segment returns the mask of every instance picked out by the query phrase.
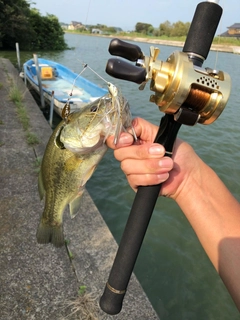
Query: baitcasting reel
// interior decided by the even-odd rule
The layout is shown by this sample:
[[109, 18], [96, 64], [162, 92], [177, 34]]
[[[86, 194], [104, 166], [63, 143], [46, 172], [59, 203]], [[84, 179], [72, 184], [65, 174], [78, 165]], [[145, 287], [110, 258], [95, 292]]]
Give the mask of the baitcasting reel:
[[[113, 39], [110, 44], [109, 51], [112, 55], [117, 55], [136, 62], [136, 67], [122, 60], [118, 59], [109, 59], [106, 68], [107, 73], [114, 77], [134, 82], [140, 84], [140, 91], [144, 88], [146, 83], [150, 80], [150, 90], [154, 92], [150, 97], [150, 101], [158, 105], [160, 110], [165, 113], [174, 115], [174, 120], [187, 125], [193, 125], [197, 122], [203, 124], [209, 124], [216, 120], [226, 106], [230, 94], [231, 86], [231, 81], [230, 76], [226, 73], [209, 68], [203, 68], [199, 66], [204, 59], [200, 56], [193, 57], [187, 53], [175, 51], [169, 57], [166, 62], [157, 59], [160, 51], [158, 48], [150, 47], [150, 56], [145, 56], [139, 47], [122, 41], [118, 39]], [[192, 58], [196, 59], [193, 62]]]

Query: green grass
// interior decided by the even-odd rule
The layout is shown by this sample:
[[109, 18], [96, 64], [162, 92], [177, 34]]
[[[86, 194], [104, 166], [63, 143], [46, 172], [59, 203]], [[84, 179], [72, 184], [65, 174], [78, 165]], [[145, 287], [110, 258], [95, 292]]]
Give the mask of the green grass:
[[33, 133], [28, 131], [26, 135], [27, 139], [27, 143], [30, 145], [35, 145], [39, 143], [39, 140], [37, 136]]
[[[176, 37], [158, 36], [148, 35], [142, 33], [132, 32], [119, 32], [121, 33], [109, 35], [112, 36], [117, 37], [121, 37], [138, 38], [150, 39], [163, 40], [174, 41], [178, 41], [185, 42], [186, 38], [186, 36]], [[240, 46], [240, 39], [228, 37], [222, 37], [216, 36], [213, 40], [213, 44], [226, 45]], [[95, 34], [90, 34], [89, 31], [81, 32], [76, 31], [78, 30], [68, 30], [64, 32], [70, 33], [74, 33], [84, 35], [102, 36], [102, 35]], [[104, 36], [106, 36], [107, 35], [103, 35]]]
[[215, 37], [213, 41], [214, 44], [225, 45], [227, 45], [240, 46], [240, 39], [233, 38], [227, 37]]
[[35, 172], [38, 173], [40, 172], [41, 167], [42, 157], [37, 157], [34, 163]]
[[9, 92], [9, 96], [10, 100], [14, 102], [14, 103], [19, 105], [22, 104], [23, 99], [23, 95], [22, 93], [16, 85], [12, 85], [14, 86], [11, 86]]
[[30, 125], [29, 122], [29, 118], [26, 111], [25, 107], [21, 105], [17, 104], [16, 103], [17, 107], [17, 111], [18, 117], [20, 121], [22, 124], [24, 131], [27, 131], [28, 130]]
[[35, 145], [39, 143], [39, 141], [36, 135], [30, 131], [30, 120], [23, 102], [24, 100], [24, 96], [20, 89], [16, 86], [18, 85], [13, 84], [10, 88], [9, 93], [9, 99], [16, 105], [17, 109], [17, 114], [20, 121], [26, 134], [26, 139], [28, 144], [31, 145]]
[[82, 285], [79, 287], [78, 294], [78, 295], [82, 295], [86, 293], [86, 288], [88, 288], [84, 285]]

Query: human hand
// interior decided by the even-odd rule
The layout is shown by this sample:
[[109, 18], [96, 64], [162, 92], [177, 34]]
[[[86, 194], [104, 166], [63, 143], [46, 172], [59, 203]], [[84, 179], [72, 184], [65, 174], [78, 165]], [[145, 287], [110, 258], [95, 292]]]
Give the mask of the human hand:
[[114, 150], [114, 155], [117, 160], [121, 162], [121, 168], [126, 175], [128, 181], [131, 187], [136, 191], [138, 186], [154, 185], [156, 184], [163, 183], [161, 189], [160, 194], [175, 199], [187, 181], [189, 176], [196, 167], [196, 161], [199, 159], [192, 148], [186, 143], [177, 138], [174, 146], [172, 159], [169, 157], [164, 156], [165, 150], [163, 146], [153, 142], [158, 131], [158, 127], [141, 118], [137, 118], [133, 120], [133, 126], [138, 138], [138, 142], [134, 142], [132, 135], [128, 133], [122, 133], [119, 140], [118, 144], [114, 146], [113, 137], [108, 137], [107, 142], [108, 146]]

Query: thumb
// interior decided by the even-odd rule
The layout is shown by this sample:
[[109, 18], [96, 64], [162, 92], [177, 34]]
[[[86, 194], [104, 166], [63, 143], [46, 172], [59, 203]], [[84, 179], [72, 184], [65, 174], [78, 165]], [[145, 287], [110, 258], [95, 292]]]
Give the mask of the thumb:
[[154, 140], [158, 131], [159, 127], [141, 118], [135, 118], [132, 123], [134, 131], [135, 131], [136, 135], [142, 143], [152, 143]]

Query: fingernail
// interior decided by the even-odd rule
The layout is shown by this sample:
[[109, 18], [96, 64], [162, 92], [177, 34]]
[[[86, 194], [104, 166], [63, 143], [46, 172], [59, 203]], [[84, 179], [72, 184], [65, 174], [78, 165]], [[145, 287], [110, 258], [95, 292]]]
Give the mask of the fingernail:
[[164, 149], [163, 146], [159, 145], [154, 145], [150, 147], [148, 151], [149, 151], [149, 154], [156, 155], [162, 155], [164, 153]]
[[121, 134], [118, 141], [118, 144], [132, 144], [133, 142], [133, 137], [129, 134]]
[[166, 168], [168, 169], [173, 167], [173, 162], [171, 158], [167, 157], [164, 158], [159, 161], [159, 166], [162, 168]]

